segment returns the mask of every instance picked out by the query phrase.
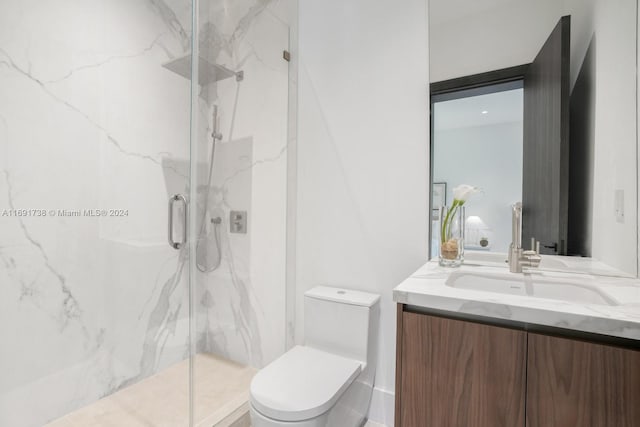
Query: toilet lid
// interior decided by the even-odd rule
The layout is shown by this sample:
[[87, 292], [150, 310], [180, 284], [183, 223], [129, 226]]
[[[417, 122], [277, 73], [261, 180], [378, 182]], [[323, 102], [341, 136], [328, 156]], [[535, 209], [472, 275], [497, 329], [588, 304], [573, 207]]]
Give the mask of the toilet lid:
[[252, 381], [250, 391], [251, 402], [255, 409], [269, 418], [284, 421], [298, 421], [313, 418], [327, 411], [335, 404], [342, 394], [360, 373], [361, 363], [355, 360], [342, 357], [304, 346], [296, 346], [256, 374]]

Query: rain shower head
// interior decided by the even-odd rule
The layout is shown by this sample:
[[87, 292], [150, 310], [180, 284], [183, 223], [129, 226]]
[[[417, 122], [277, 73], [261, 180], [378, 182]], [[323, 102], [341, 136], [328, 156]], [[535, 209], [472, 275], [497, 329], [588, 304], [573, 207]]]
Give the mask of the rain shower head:
[[[241, 81], [243, 79], [244, 75], [243, 71], [235, 72], [223, 66], [211, 62], [199, 55], [198, 62], [198, 81], [199, 85], [204, 86], [217, 81], [226, 79], [235, 76], [237, 81]], [[192, 54], [187, 55], [173, 60], [161, 65], [169, 70], [174, 72], [191, 81], [191, 68]]]

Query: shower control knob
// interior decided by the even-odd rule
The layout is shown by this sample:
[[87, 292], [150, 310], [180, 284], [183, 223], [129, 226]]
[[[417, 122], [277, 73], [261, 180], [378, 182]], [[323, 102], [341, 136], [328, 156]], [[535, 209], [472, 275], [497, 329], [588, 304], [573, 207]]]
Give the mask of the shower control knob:
[[230, 232], [234, 233], [247, 234], [247, 211], [230, 211]]

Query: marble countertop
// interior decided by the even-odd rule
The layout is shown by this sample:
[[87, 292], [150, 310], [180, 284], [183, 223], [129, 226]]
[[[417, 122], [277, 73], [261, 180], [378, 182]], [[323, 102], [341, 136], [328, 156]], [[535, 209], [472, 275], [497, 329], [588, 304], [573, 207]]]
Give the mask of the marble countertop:
[[[531, 269], [523, 273], [511, 273], [499, 258], [505, 254], [491, 254], [482, 259], [474, 257], [458, 268], [440, 267], [436, 261], [429, 261], [393, 290], [394, 301], [408, 305], [463, 314], [574, 330], [636, 340], [640, 340], [640, 280], [620, 274], [616, 276], [603, 275], [607, 273], [617, 274], [615, 270], [609, 270], [601, 264], [587, 260], [570, 262], [578, 263], [577, 270], [575, 264], [566, 268], [540, 269]], [[525, 284], [510, 294], [509, 284], [518, 281], [531, 283], [544, 289], [545, 298], [529, 295]], [[482, 282], [489, 285], [500, 283], [500, 292], [481, 290], [474, 284]], [[548, 261], [555, 267], [567, 256]], [[595, 303], [589, 298], [592, 293], [595, 298], [605, 298], [602, 302]], [[550, 298], [553, 293], [557, 294], [562, 299]], [[586, 288], [587, 297], [579, 295]], [[466, 287], [459, 287], [458, 283], [464, 283]]]

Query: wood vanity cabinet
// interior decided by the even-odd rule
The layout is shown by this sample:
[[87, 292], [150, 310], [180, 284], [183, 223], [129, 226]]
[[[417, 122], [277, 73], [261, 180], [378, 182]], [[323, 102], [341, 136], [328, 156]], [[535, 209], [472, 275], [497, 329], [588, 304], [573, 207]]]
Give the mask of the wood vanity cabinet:
[[636, 351], [612, 346], [543, 335], [534, 333], [528, 333], [527, 403], [527, 427], [572, 426], [597, 427], [636, 427], [640, 425], [640, 351]]
[[408, 312], [400, 310], [398, 318], [398, 347], [396, 393], [396, 427], [437, 427], [454, 426], [474, 427], [523, 426], [525, 413], [526, 333], [522, 331]]
[[516, 427], [625, 427], [640, 426], [640, 351], [528, 332], [522, 328], [498, 326], [407, 311], [399, 303], [397, 339], [396, 395], [395, 427]]

